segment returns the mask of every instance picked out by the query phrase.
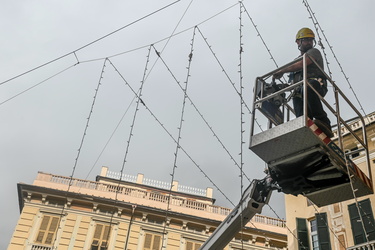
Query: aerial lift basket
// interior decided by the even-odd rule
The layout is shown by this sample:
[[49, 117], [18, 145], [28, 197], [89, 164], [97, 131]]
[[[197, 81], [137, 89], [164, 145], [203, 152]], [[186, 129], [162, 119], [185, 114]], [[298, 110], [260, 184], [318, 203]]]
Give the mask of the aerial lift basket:
[[[337, 117], [338, 128], [348, 128], [349, 132], [353, 135], [361, 146], [367, 165], [361, 169], [353, 162], [350, 156], [345, 154], [342, 146], [342, 132], [338, 129], [333, 139], [329, 138], [311, 119], [304, 115], [296, 118], [293, 117], [293, 109], [287, 104], [293, 95], [294, 90], [299, 86], [306, 92], [309, 84], [306, 80], [306, 74], [302, 81], [291, 85], [284, 84], [279, 88], [275, 83], [267, 84], [266, 79], [272, 75], [274, 71], [262, 77], [257, 78], [255, 83], [250, 144], [249, 148], [264, 161], [267, 163], [269, 173], [274, 181], [280, 186], [282, 192], [294, 195], [304, 195], [319, 207], [371, 194], [373, 192], [364, 119], [350, 102], [349, 106], [357, 113], [359, 118], [363, 123], [361, 136], [357, 135], [339, 115], [339, 100], [336, 100], [335, 110], [316, 92], [326, 107]], [[268, 129], [255, 134], [254, 129], [257, 119], [258, 110], [268, 121]], [[344, 100], [349, 101], [330, 78], [326, 76], [327, 80], [332, 84], [336, 99], [338, 99], [338, 92]], [[307, 111], [306, 102], [308, 98], [304, 95], [304, 110]]]

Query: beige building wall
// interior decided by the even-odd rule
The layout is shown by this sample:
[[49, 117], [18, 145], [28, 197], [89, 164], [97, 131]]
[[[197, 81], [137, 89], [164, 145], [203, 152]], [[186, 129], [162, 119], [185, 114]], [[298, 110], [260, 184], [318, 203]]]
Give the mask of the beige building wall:
[[[319, 208], [311, 203], [304, 197], [300, 195], [297, 197], [290, 195], [285, 195], [286, 213], [286, 217], [288, 232], [288, 249], [293, 250], [298, 250], [297, 227], [297, 218], [302, 218], [307, 219], [308, 222], [315, 219], [315, 213], [326, 213], [329, 230], [331, 249], [341, 250], [355, 245], [352, 232], [350, 216], [348, 210], [348, 205], [355, 203], [355, 199], [334, 204]], [[370, 162], [372, 173], [372, 179], [375, 178], [374, 172], [375, 150], [375, 113], [372, 113], [365, 119], [367, 124], [366, 130], [368, 139]], [[363, 150], [361, 153], [355, 154], [352, 160], [361, 170], [367, 174], [366, 159]], [[348, 151], [353, 150], [359, 146], [354, 137], [344, 136], [344, 148]], [[375, 195], [368, 195], [357, 199], [358, 202], [369, 199], [372, 206], [373, 214], [375, 211]], [[351, 123], [352, 130], [356, 130], [357, 135], [360, 135], [362, 127], [355, 121]], [[312, 249], [310, 237], [310, 249]], [[311, 228], [309, 228], [309, 233], [311, 233]]]
[[[101, 249], [100, 246], [118, 250], [123, 249], [135, 250], [152, 249], [161, 249], [162, 245], [168, 250], [191, 250], [198, 249], [201, 245], [212, 233], [220, 223], [232, 210], [214, 205], [211, 188], [203, 190], [181, 186], [178, 182], [174, 183], [172, 193], [167, 189], [144, 184], [148, 183], [162, 185], [166, 183], [154, 182], [145, 178], [141, 174], [135, 177], [128, 177], [131, 181], [123, 181], [119, 184], [118, 179], [109, 177], [114, 175], [107, 167], [103, 167], [101, 174], [97, 177], [97, 181], [88, 181], [39, 172], [36, 179], [32, 185], [20, 183], [18, 186], [21, 214], [9, 246], [8, 250], [21, 249], [30, 250]], [[242, 243], [244, 249], [286, 249], [287, 243], [285, 221], [260, 215], [258, 215], [244, 228], [242, 237], [238, 235], [225, 249], [242, 249]]]

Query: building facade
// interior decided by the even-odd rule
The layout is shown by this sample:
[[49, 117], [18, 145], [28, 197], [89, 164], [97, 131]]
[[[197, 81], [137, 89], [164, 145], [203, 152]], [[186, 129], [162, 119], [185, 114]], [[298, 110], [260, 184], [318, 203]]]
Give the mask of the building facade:
[[[107, 167], [102, 167], [101, 174], [93, 181], [77, 179], [39, 172], [33, 184], [18, 183], [19, 202], [21, 214], [9, 245], [9, 250], [23, 249], [28, 250], [76, 249], [95, 250], [113, 249], [150, 250], [164, 249], [171, 250], [197, 250], [221, 222], [232, 210], [214, 205], [211, 188], [199, 189], [182, 186], [178, 182], [174, 182], [171, 189], [170, 184], [146, 179], [141, 173], [136, 176], [127, 176], [109, 171]], [[225, 249], [286, 249], [287, 243], [285, 221], [260, 215], [256, 215], [228, 245]]]
[[[339, 250], [348, 249], [375, 249], [373, 248], [360, 248], [364, 245], [375, 245], [375, 224], [373, 215], [375, 211], [375, 195], [369, 195], [319, 208], [301, 195], [297, 196], [285, 195], [286, 213], [286, 217], [288, 232], [288, 249], [309, 249], [320, 250], [333, 249]], [[343, 144], [346, 152], [355, 164], [364, 172], [368, 174], [366, 163], [366, 157], [360, 146], [354, 137], [350, 136], [347, 129], [342, 128], [343, 140]], [[374, 170], [375, 152], [375, 112], [365, 117], [365, 127], [367, 134], [370, 163], [370, 168]], [[361, 138], [362, 124], [358, 119], [354, 119], [348, 123], [351, 129]], [[371, 171], [373, 180], [375, 178], [374, 171]], [[336, 139], [334, 142], [337, 143], [337, 131], [335, 131]]]

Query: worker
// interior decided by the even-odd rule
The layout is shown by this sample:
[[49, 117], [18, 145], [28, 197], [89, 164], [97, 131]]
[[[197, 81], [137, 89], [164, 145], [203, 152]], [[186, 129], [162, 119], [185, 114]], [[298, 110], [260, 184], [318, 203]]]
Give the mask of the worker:
[[[329, 137], [334, 137], [331, 128], [331, 124], [326, 112], [324, 110], [320, 98], [309, 86], [307, 100], [308, 98], [308, 112], [307, 116]], [[297, 32], [295, 41], [300, 51], [300, 55], [298, 58], [302, 57], [306, 53], [313, 58], [320, 67], [320, 68], [324, 70], [324, 65], [322, 56], [319, 50], [315, 46], [316, 42], [314, 32], [308, 28], [302, 28]], [[307, 71], [307, 78], [310, 85], [323, 97], [327, 94], [327, 83], [323, 73], [321, 71], [312, 61], [309, 57], [306, 57]], [[301, 81], [303, 78], [303, 59], [279, 71], [278, 71], [273, 75], [273, 79], [278, 79], [282, 77], [284, 73], [290, 72], [289, 77], [289, 83], [295, 83]], [[296, 88], [293, 99], [293, 104], [296, 116], [299, 117], [303, 115], [303, 98], [302, 85]]]

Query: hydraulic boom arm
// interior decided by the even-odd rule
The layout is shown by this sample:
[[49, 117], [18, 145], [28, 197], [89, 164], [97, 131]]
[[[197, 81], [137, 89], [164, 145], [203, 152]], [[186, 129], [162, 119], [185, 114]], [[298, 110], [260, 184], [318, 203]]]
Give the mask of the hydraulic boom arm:
[[271, 195], [273, 189], [275, 189], [270, 178], [266, 177], [265, 179], [261, 180], [253, 180], [249, 186], [245, 191], [239, 203], [219, 226], [201, 247], [200, 250], [215, 250], [222, 249], [234, 238], [235, 234], [241, 230], [241, 225], [243, 226], [247, 224], [256, 214], [261, 213], [262, 207], [267, 204]]

